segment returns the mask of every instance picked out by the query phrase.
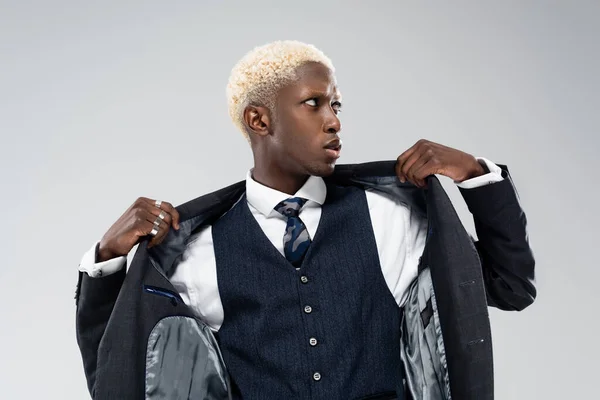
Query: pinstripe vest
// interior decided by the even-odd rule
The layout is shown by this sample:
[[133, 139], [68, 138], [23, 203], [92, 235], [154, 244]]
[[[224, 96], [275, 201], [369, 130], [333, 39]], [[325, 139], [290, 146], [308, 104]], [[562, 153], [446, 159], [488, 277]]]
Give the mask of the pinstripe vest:
[[383, 277], [364, 190], [358, 188], [329, 185], [318, 228], [298, 272], [271, 243], [249, 210], [245, 195], [233, 208], [212, 226], [219, 291], [224, 310], [224, 322], [217, 336], [225, 363], [231, 376], [234, 398], [255, 399], [359, 399], [363, 398], [394, 399], [402, 386], [403, 372], [399, 349], [401, 312]]

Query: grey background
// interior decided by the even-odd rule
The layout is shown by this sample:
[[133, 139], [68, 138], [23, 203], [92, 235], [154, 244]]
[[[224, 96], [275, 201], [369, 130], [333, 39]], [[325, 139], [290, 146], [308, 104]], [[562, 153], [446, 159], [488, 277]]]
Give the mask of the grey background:
[[[521, 314], [491, 311], [498, 399], [537, 399], [590, 398], [598, 381], [597, 310], [597, 228], [599, 221], [595, 206], [599, 194], [595, 169], [598, 146], [600, 1], [420, 2], [304, 2], [130, 1], [95, 2], [18, 0], [0, 2], [0, 61], [1, 205], [2, 210], [0, 288], [2, 327], [0, 334], [0, 397], [8, 399], [77, 399], [88, 398], [74, 330], [74, 295], [79, 259], [138, 196], [158, 198], [178, 204], [243, 178], [252, 161], [249, 146], [228, 120], [224, 90], [231, 66], [249, 49], [276, 39], [296, 39], [315, 44], [333, 59], [344, 97], [343, 126], [344, 151], [340, 163], [393, 159], [422, 137], [509, 165], [528, 217], [531, 243], [537, 259], [538, 300]], [[451, 180], [441, 177], [468, 229], [473, 232], [472, 219]]]

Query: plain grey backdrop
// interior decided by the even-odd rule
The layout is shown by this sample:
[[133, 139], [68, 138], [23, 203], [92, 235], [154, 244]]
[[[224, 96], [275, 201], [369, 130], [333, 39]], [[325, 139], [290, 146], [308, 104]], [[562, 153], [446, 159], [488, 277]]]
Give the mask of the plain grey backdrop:
[[[0, 396], [4, 399], [88, 399], [74, 328], [74, 295], [79, 259], [139, 195], [179, 204], [244, 178], [252, 163], [250, 148], [228, 118], [224, 87], [233, 64], [254, 46], [281, 39], [297, 39], [316, 45], [332, 58], [345, 102], [342, 116], [344, 149], [340, 163], [394, 159], [422, 137], [509, 165], [528, 219], [530, 239], [537, 261], [538, 300], [521, 314], [492, 311], [497, 399], [559, 399], [592, 398], [598, 390], [598, 257], [597, 166], [600, 94], [600, 1], [350, 2], [346, 1], [246, 2], [194, 1], [98, 1], [0, 1], [0, 113], [1, 263]], [[440, 176], [469, 232], [474, 232], [471, 216], [454, 184]]]

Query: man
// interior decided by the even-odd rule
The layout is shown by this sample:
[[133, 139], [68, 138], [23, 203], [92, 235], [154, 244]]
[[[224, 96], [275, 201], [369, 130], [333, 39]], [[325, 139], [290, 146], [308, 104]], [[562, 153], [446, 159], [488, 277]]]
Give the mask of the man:
[[[535, 300], [533, 255], [528, 244], [525, 218], [506, 167], [423, 139], [391, 161], [335, 166], [341, 150], [340, 129], [341, 98], [331, 61], [317, 48], [293, 40], [262, 45], [249, 53], [233, 68], [227, 91], [230, 115], [251, 145], [255, 161], [245, 180], [175, 207], [168, 203], [140, 197], [81, 260], [77, 296], [77, 335], [90, 392], [95, 399], [227, 399], [493, 399], [491, 337], [487, 311], [488, 304], [504, 310], [522, 310]], [[455, 180], [473, 216], [479, 239], [476, 243], [463, 228], [435, 173]], [[125, 255], [139, 242], [138, 250], [127, 272]]]

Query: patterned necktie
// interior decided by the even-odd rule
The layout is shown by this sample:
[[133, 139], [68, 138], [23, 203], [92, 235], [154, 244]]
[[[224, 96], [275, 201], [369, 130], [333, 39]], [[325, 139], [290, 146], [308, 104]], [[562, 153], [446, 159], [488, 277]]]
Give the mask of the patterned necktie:
[[299, 212], [303, 205], [306, 203], [307, 199], [297, 197], [293, 197], [280, 202], [274, 209], [288, 219], [283, 241], [284, 252], [286, 258], [294, 267], [299, 268], [306, 252], [310, 244], [310, 239], [306, 227], [299, 217]]

